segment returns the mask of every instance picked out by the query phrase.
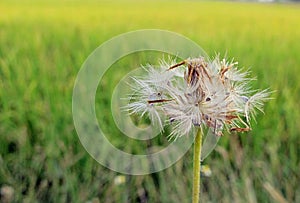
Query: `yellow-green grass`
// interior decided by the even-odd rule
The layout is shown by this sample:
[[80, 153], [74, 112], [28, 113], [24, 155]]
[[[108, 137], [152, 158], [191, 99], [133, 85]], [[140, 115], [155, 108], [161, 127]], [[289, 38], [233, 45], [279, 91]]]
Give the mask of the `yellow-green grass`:
[[[300, 147], [300, 104], [300, 84], [299, 80], [300, 62], [300, 6], [296, 4], [268, 4], [221, 2], [175, 1], [152, 1], [125, 0], [116, 2], [104, 1], [47, 1], [42, 3], [38, 1], [5, 1], [0, 3], [0, 186], [8, 185], [15, 189], [15, 201], [81, 202], [97, 198], [102, 202], [190, 202], [192, 190], [192, 149], [180, 161], [170, 168], [158, 173], [144, 176], [126, 176], [126, 184], [115, 185], [113, 180], [119, 174], [102, 167], [88, 155], [80, 143], [73, 125], [71, 110], [72, 90], [76, 75], [87, 56], [101, 43], [118, 34], [138, 29], [153, 28], [170, 30], [185, 35], [199, 44], [212, 56], [219, 52], [239, 61], [240, 66], [251, 67], [252, 75], [258, 78], [252, 85], [257, 88], [270, 88], [278, 91], [271, 96], [275, 98], [266, 104], [265, 115], [259, 114], [257, 124], [253, 123], [253, 131], [239, 135], [233, 134], [222, 137], [217, 149], [205, 161], [211, 168], [213, 173], [211, 177], [202, 179], [202, 200], [214, 202], [272, 202], [284, 199], [288, 202], [300, 202]], [[147, 58], [147, 53], [133, 55], [137, 60], [132, 63], [125, 59], [119, 62], [119, 69], [113, 69], [106, 74], [99, 88], [108, 94], [97, 94], [96, 106], [99, 121], [113, 143], [127, 151], [135, 153], [143, 152], [148, 143], [126, 140], [114, 126], [109, 110], [111, 93], [119, 78]], [[162, 137], [153, 140], [152, 145], [167, 145], [166, 139]]]

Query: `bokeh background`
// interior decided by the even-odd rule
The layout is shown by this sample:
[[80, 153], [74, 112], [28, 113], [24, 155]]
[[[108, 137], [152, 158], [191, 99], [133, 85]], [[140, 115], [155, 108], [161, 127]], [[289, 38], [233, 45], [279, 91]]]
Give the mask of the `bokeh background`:
[[[251, 132], [240, 134], [226, 134], [221, 139], [216, 150], [203, 162], [210, 168], [212, 175], [202, 177], [202, 202], [300, 202], [300, 84], [299, 80], [300, 64], [300, 5], [292, 2], [280, 3], [193, 1], [150, 1], [142, 0], [98, 1], [94, 0], [84, 1], [55, 0], [51, 1], [7, 1], [0, 1], [0, 202], [190, 202], [192, 188], [192, 149], [172, 167], [157, 173], [141, 176], [132, 176], [120, 174], [103, 167], [90, 157], [81, 145], [74, 128], [72, 117], [72, 92], [77, 72], [88, 55], [102, 43], [114, 36], [129, 31], [148, 28], [165, 29], [185, 35], [199, 44], [211, 57], [218, 53], [239, 61], [240, 67], [251, 68], [251, 76], [258, 76], [252, 85], [256, 88], [276, 90], [272, 95], [273, 99], [265, 105], [265, 115], [259, 114]], [[115, 127], [110, 111], [111, 94], [115, 86], [123, 75], [142, 64], [149, 63], [156, 63], [160, 55], [156, 53], [136, 53], [121, 60], [110, 69], [100, 83], [96, 101], [96, 109], [99, 122], [113, 144], [124, 151], [136, 154], [142, 153], [147, 147], [163, 146], [169, 143], [163, 134], [150, 141], [140, 141], [132, 140], [120, 133]]]

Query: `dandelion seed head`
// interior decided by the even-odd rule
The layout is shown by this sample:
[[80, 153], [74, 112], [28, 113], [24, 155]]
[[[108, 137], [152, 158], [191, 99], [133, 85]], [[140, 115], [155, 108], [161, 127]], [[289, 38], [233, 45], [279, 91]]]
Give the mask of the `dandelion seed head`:
[[209, 127], [217, 136], [221, 136], [224, 128], [234, 131], [243, 132], [250, 129], [250, 120], [255, 118], [258, 111], [263, 112], [263, 105], [269, 98], [270, 90], [256, 91], [251, 90], [249, 83], [252, 79], [249, 76], [249, 71], [244, 71], [238, 68], [238, 63], [233, 61], [220, 60], [218, 54], [211, 62], [202, 57], [188, 59], [176, 64], [174, 60], [169, 63], [163, 60], [157, 68], [151, 65], [145, 66], [146, 74], [143, 78], [133, 78], [132, 90], [137, 93], [131, 98], [135, 98], [126, 107], [129, 112], [133, 113], [137, 113], [143, 116], [148, 115], [152, 123], [158, 125], [163, 129], [163, 122], [160, 115], [166, 115], [168, 122], [172, 127], [172, 131], [169, 138], [175, 138], [190, 134], [195, 128], [199, 128]]

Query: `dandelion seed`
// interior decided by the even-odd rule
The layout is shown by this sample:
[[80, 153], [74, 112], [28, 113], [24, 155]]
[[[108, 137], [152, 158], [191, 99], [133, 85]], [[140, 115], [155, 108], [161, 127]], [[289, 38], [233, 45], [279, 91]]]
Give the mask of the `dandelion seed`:
[[264, 90], [259, 92], [258, 92], [251, 96], [247, 101], [245, 105], [245, 116], [247, 120], [248, 123], [250, 123], [250, 119], [253, 118], [255, 121], [255, 117], [257, 113], [257, 110], [263, 113], [263, 108], [264, 102], [265, 102], [270, 99], [270, 91], [267, 89]]
[[[243, 71], [237, 67], [238, 63], [233, 61], [220, 60], [218, 55], [213, 61], [207, 61], [203, 57], [188, 59], [178, 63], [161, 61], [159, 68], [149, 65], [144, 67], [147, 73], [143, 78], [133, 78], [132, 90], [134, 92], [130, 103], [125, 107], [131, 114], [148, 115], [153, 124], [157, 124], [163, 129], [161, 114], [165, 114], [169, 125], [173, 126], [169, 137], [176, 139], [179, 137], [190, 134], [196, 128], [210, 128], [216, 136], [221, 136], [223, 129], [229, 129], [229, 131], [244, 132], [250, 130], [250, 120], [255, 118], [257, 111], [263, 112], [263, 105], [269, 98], [270, 93], [269, 90], [257, 91], [251, 90], [249, 83], [253, 79], [248, 77], [250, 71]], [[251, 95], [254, 91], [255, 94]]]

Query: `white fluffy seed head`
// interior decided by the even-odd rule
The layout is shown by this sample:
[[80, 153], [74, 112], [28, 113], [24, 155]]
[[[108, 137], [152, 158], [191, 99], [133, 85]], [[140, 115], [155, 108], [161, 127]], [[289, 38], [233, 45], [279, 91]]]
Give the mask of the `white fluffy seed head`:
[[221, 135], [224, 127], [233, 131], [241, 132], [250, 130], [250, 120], [255, 118], [257, 111], [263, 111], [263, 105], [265, 101], [269, 99], [270, 91], [266, 90], [260, 91], [254, 91], [250, 89], [249, 81], [251, 81], [248, 71], [244, 72], [236, 66], [238, 63], [233, 61], [229, 62], [224, 59], [220, 60], [218, 56], [213, 61], [207, 61], [202, 57], [191, 59], [187, 59], [177, 64], [170, 64], [165, 61], [161, 61], [160, 66], [155, 68], [152, 64], [144, 67], [148, 74], [141, 78], [133, 78], [134, 84], [131, 85], [133, 91], [133, 95], [130, 103], [125, 107], [129, 112], [143, 116], [148, 115], [152, 123], [158, 125], [163, 129], [163, 122], [160, 116], [163, 113], [173, 128], [170, 136], [175, 138], [189, 134], [196, 127], [210, 127], [216, 135]]

